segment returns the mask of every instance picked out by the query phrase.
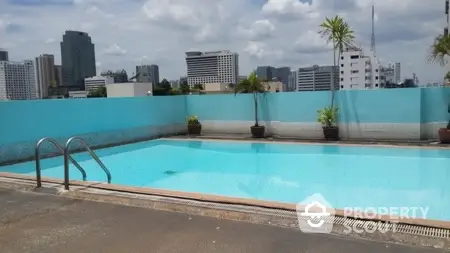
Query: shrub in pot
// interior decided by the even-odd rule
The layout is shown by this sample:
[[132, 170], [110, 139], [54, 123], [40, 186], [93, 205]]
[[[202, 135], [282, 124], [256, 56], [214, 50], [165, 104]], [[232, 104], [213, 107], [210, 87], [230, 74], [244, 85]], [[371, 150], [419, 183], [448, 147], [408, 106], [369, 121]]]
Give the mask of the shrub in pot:
[[201, 123], [199, 121], [197, 116], [190, 116], [187, 122], [188, 134], [193, 135], [200, 135], [202, 127]]
[[[444, 144], [450, 144], [450, 121], [449, 121], [446, 128], [441, 128], [438, 130], [438, 134], [440, 142]], [[448, 107], [448, 113], [450, 113], [450, 104]]]
[[253, 93], [254, 110], [255, 124], [250, 127], [251, 133], [253, 138], [265, 138], [265, 126], [259, 125], [258, 110], [258, 96], [266, 92], [267, 90], [265, 86], [262, 82], [257, 76], [255, 72], [252, 72], [247, 78], [243, 80], [238, 84], [236, 85], [235, 90], [235, 94], [240, 93]]
[[338, 108], [329, 106], [322, 109], [318, 110], [318, 116], [317, 120], [322, 126], [324, 137], [327, 140], [339, 140], [339, 127], [337, 126], [338, 112]]

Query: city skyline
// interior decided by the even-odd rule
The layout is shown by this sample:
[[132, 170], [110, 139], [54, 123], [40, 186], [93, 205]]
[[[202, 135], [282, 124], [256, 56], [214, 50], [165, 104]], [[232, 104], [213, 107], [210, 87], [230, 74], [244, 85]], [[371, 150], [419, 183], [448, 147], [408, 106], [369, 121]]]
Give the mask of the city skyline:
[[[322, 65], [331, 65], [330, 49], [318, 35], [318, 24], [327, 16], [332, 16], [338, 13], [346, 16], [351, 27], [355, 30], [357, 42], [366, 50], [370, 49], [370, 22], [372, 1], [346, 1], [338, 6], [333, 4], [336, 1], [314, 0], [305, 3], [297, 0], [269, 1], [242, 0], [218, 1], [189, 0], [177, 1], [153, 1], [129, 1], [117, 0], [112, 4], [99, 1], [62, 1], [66, 4], [47, 1], [31, 6], [29, 1], [11, 0], [0, 4], [1, 36], [8, 39], [0, 41], [0, 47], [5, 48], [10, 52], [10, 58], [16, 60], [30, 59], [43, 53], [55, 55], [55, 64], [61, 64], [58, 43], [64, 31], [68, 29], [86, 31], [95, 41], [98, 72], [110, 69], [126, 69], [131, 75], [136, 65], [145, 64], [158, 64], [161, 70], [160, 75], [169, 79], [177, 79], [186, 72], [184, 52], [189, 51], [230, 50], [240, 55], [240, 74], [247, 74], [257, 66], [288, 66], [292, 69], [315, 64]], [[396, 61], [403, 63], [403, 78], [416, 73], [422, 83], [442, 81], [446, 70], [434, 64], [427, 64], [425, 55], [435, 36], [442, 32], [445, 20], [444, 11], [444, 2], [433, 5], [427, 4], [423, 1], [407, 1], [399, 7], [390, 5], [391, 1], [379, 0], [376, 4], [376, 25], [377, 54], [383, 64]], [[172, 10], [179, 7], [186, 11], [178, 14]], [[13, 15], [19, 12], [24, 14]]]

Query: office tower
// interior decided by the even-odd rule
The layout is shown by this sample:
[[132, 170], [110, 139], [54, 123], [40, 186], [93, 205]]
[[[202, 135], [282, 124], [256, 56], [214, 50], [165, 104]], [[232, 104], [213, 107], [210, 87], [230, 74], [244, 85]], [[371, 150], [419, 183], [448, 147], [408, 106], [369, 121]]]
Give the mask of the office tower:
[[262, 80], [272, 80], [274, 76], [273, 77], [274, 67], [268, 66], [258, 66], [255, 72], [257, 77]]
[[334, 83], [338, 84], [338, 74], [339, 68], [334, 66], [324, 66], [314, 65], [310, 67], [299, 68], [296, 74], [297, 76], [297, 91], [315, 91], [330, 90], [333, 82], [334, 77]]
[[96, 76], [96, 66], [94, 45], [91, 40], [91, 37], [87, 33], [78, 31], [66, 31], [63, 36], [63, 40], [61, 43], [62, 71], [63, 77], [63, 84], [69, 86], [75, 86], [84, 87], [84, 78]]
[[221, 83], [228, 84], [234, 84], [238, 83], [239, 71], [239, 58], [238, 54], [227, 50], [222, 51], [218, 51], [200, 52], [198, 51], [186, 52], [187, 75], [188, 79], [188, 83], [191, 87], [196, 84]]
[[0, 61], [9, 61], [8, 53], [9, 52], [5, 50], [0, 48]]
[[274, 80], [274, 78], [279, 81], [283, 84], [283, 91], [287, 91], [288, 89], [289, 76], [291, 72], [291, 71], [290, 67], [279, 67], [273, 69], [273, 76], [272, 80]]
[[291, 70], [289, 67], [282, 67], [262, 66], [258, 66], [256, 70], [256, 74], [259, 79], [263, 80], [272, 81], [276, 79], [277, 80], [283, 83], [283, 90], [288, 90], [289, 74], [290, 76]]
[[139, 66], [136, 66], [136, 82], [140, 82], [151, 83], [154, 85], [158, 85], [159, 83], [159, 69], [158, 65], [143, 65]]
[[373, 51], [371, 51], [365, 55], [362, 49], [355, 47], [350, 47], [345, 49], [341, 56], [340, 65], [340, 89], [374, 89], [386, 86], [385, 85], [385, 77], [379, 62]]
[[44, 54], [39, 56], [35, 58], [37, 88], [38, 98], [42, 99], [48, 97], [48, 86], [56, 86], [57, 84], [55, 73], [54, 56], [48, 54]]
[[35, 68], [34, 64], [32, 60], [26, 60], [28, 61], [18, 62], [0, 61], [0, 100], [17, 100], [36, 99], [36, 89], [35, 72]]
[[55, 76], [56, 84], [57, 86], [61, 86], [63, 85], [62, 72], [62, 66], [60, 65], [55, 65]]
[[114, 78], [114, 83], [124, 83], [128, 82], [128, 76], [126, 70], [122, 69], [123, 70], [118, 70], [114, 72], [110, 70], [101, 73], [101, 76], [110, 76]]

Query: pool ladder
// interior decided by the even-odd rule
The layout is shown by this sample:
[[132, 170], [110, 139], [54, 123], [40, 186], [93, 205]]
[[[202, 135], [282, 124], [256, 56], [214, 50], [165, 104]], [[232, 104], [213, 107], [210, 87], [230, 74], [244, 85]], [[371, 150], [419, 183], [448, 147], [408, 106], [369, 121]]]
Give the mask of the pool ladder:
[[86, 141], [82, 138], [78, 136], [74, 136], [69, 139], [66, 143], [64, 148], [54, 139], [49, 137], [45, 137], [39, 140], [36, 145], [35, 150], [36, 170], [36, 174], [37, 188], [42, 186], [41, 174], [40, 155], [40, 146], [46, 141], [52, 143], [61, 153], [64, 157], [64, 186], [66, 190], [69, 190], [69, 160], [81, 173], [83, 178], [83, 182], [87, 180], [87, 176], [85, 171], [75, 159], [70, 155], [70, 149], [69, 151], [70, 144], [74, 141], [79, 141], [86, 150], [93, 158], [106, 174], [108, 183], [111, 183], [111, 174], [110, 172], [95, 153], [89, 146]]

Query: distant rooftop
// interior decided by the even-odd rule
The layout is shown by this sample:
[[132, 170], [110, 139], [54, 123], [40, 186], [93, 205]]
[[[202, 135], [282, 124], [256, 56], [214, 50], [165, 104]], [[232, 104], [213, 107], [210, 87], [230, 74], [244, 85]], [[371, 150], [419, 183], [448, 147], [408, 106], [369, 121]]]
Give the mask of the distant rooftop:
[[226, 54], [228, 54], [233, 53], [229, 50], [221, 50], [217, 51], [204, 51], [206, 52], [198, 51], [190, 51], [186, 52], [186, 56], [189, 57], [199, 56], [208, 55]]

